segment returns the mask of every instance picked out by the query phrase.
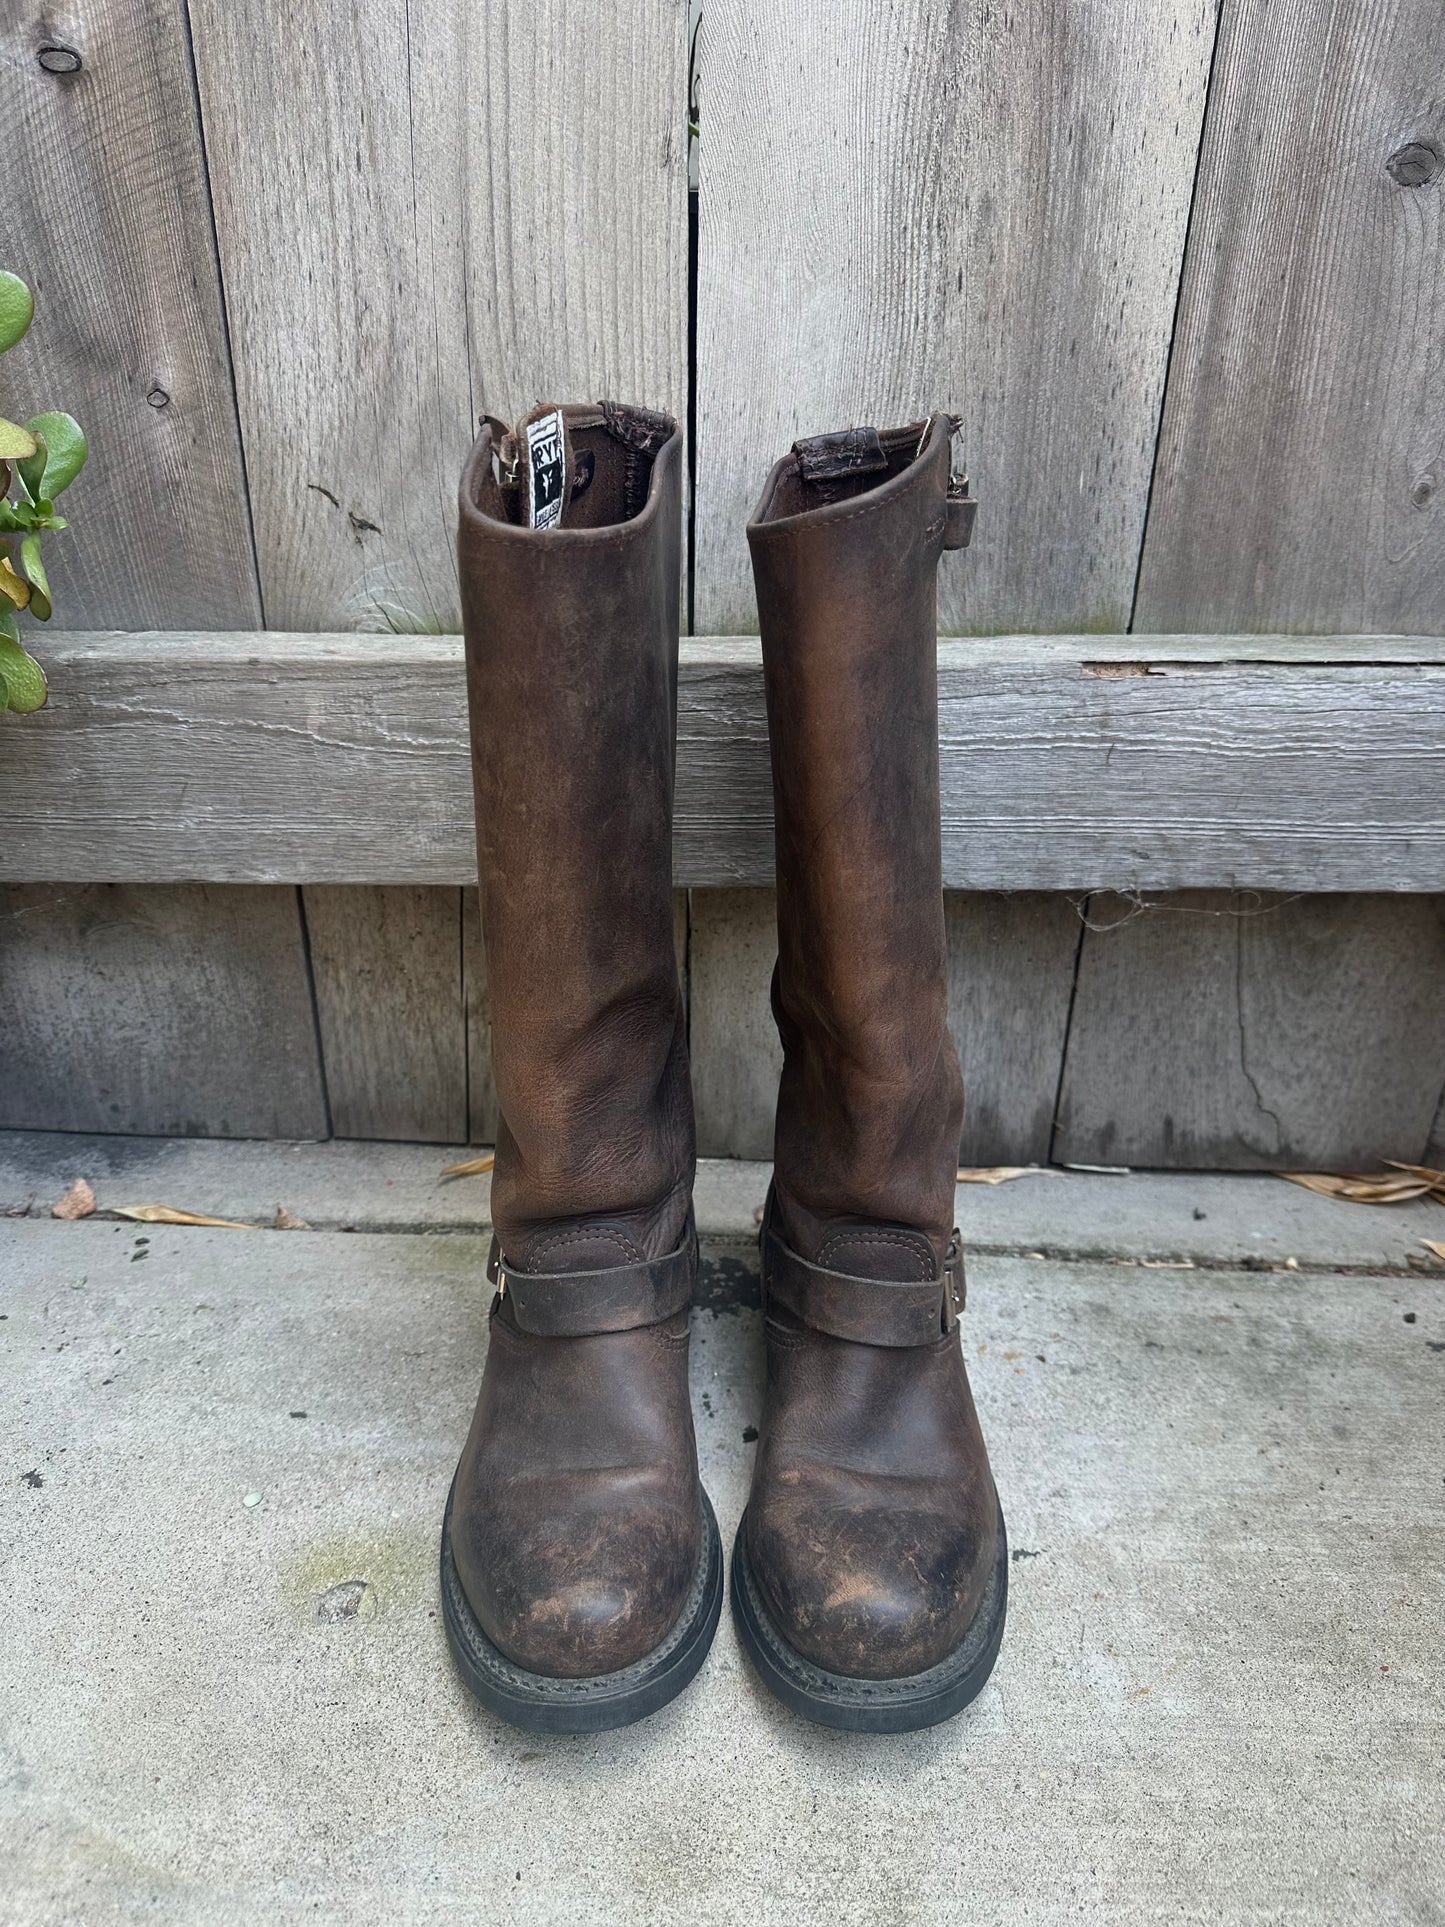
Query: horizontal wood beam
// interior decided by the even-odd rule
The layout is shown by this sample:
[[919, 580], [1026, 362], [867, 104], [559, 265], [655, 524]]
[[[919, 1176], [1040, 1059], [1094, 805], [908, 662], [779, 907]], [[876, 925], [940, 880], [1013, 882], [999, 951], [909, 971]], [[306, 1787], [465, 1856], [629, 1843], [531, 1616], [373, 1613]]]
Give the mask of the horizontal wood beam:
[[[939, 642], [945, 881], [960, 889], [1151, 890], [1235, 886], [1308, 891], [1445, 889], [1445, 638], [1050, 635]], [[0, 717], [0, 880], [458, 883], [475, 879], [461, 641], [457, 638], [234, 633], [57, 635], [38, 644], [51, 678], [51, 704], [39, 714]], [[675, 861], [678, 885], [764, 885], [772, 880], [771, 805], [759, 649], [755, 638], [686, 640], [682, 647]]]

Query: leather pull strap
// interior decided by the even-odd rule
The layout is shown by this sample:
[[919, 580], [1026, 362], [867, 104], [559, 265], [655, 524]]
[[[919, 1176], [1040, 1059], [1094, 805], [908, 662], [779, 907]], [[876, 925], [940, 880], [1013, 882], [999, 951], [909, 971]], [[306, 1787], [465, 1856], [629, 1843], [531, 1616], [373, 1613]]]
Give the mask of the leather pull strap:
[[852, 476], [887, 472], [888, 461], [877, 430], [872, 427], [855, 427], [846, 430], [794, 441], [793, 448], [802, 481], [812, 483]]
[[810, 1263], [789, 1247], [769, 1225], [763, 1233], [763, 1301], [775, 1300], [812, 1328], [852, 1342], [901, 1349], [933, 1343], [954, 1326], [965, 1299], [960, 1235], [955, 1231], [940, 1276], [934, 1280], [901, 1282], [855, 1277]]
[[676, 425], [672, 417], [639, 405], [625, 404], [604, 400], [598, 403], [606, 427], [610, 434], [625, 446], [643, 454], [655, 454], [675, 431]]
[[582, 1336], [635, 1329], [667, 1320], [690, 1305], [697, 1262], [697, 1238], [691, 1218], [682, 1243], [668, 1256], [590, 1272], [560, 1273], [529, 1273], [511, 1267], [494, 1238], [487, 1268], [489, 1280], [510, 1299], [514, 1321], [524, 1332], [547, 1337]]

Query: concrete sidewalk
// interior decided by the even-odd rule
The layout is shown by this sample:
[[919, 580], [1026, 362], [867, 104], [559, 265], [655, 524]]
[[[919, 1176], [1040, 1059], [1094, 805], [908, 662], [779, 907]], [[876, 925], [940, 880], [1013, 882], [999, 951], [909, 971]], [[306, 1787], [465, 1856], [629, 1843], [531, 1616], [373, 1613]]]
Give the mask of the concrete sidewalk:
[[[1224, 1921], [1229, 1923], [1445, 1920], [1445, 1697], [1441, 1683], [1445, 1290], [1396, 1251], [1393, 1275], [1361, 1272], [1362, 1242], [1388, 1267], [1391, 1214], [1311, 1199], [1271, 1180], [1170, 1180], [1209, 1200], [1197, 1221], [1155, 1179], [1033, 1179], [1010, 1187], [1007, 1208], [1024, 1218], [1069, 1186], [1075, 1219], [1122, 1227], [1111, 1261], [998, 1253], [974, 1258], [965, 1345], [1010, 1525], [1013, 1568], [1009, 1638], [984, 1697], [962, 1719], [932, 1732], [890, 1741], [851, 1738], [806, 1727], [771, 1702], [739, 1656], [727, 1618], [700, 1681], [642, 1727], [589, 1739], [548, 1741], [512, 1733], [478, 1711], [452, 1675], [434, 1603], [437, 1525], [485, 1347], [484, 1239], [467, 1230], [272, 1235], [91, 1221], [0, 1220], [0, 1922], [874, 1923]], [[737, 1307], [743, 1203], [714, 1213], [710, 1301], [695, 1319], [694, 1401], [705, 1476], [729, 1539], [746, 1494], [760, 1346], [754, 1313]], [[290, 1151], [284, 1190], [269, 1167], [248, 1192], [267, 1215], [340, 1183], [334, 1146]], [[1229, 1259], [1148, 1269], [1137, 1260], [1180, 1248], [1176, 1234], [1249, 1224]], [[32, 1139], [0, 1156], [37, 1174]], [[214, 1209], [221, 1191], [164, 1200]]]
[[[972, 1252], [1039, 1252], [1068, 1259], [1128, 1255], [1137, 1260], [1262, 1265], [1399, 1270], [1427, 1260], [1421, 1239], [1445, 1240], [1445, 1207], [1430, 1201], [1383, 1208], [1350, 1208], [1269, 1175], [1237, 1176], [1212, 1173], [1132, 1173], [1119, 1177], [1049, 1169], [1000, 1185], [962, 1184], [957, 1188], [956, 1216]], [[75, 1176], [91, 1182], [101, 1208], [154, 1200], [225, 1218], [269, 1221], [281, 1203], [319, 1230], [482, 1232], [489, 1224], [489, 1178], [442, 1179], [443, 1167], [478, 1155], [478, 1148], [363, 1142], [302, 1143], [0, 1132], [0, 1211], [48, 1217], [50, 1206]], [[769, 1164], [705, 1159], [698, 1169], [696, 1206], [699, 1228], [716, 1238], [753, 1240], [770, 1176]]]

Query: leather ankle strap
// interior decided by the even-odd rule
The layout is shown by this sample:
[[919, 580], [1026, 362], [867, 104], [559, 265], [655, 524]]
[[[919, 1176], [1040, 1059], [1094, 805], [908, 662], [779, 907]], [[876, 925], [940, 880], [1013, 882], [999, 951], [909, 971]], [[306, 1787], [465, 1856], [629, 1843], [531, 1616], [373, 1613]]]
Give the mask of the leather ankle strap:
[[691, 1215], [681, 1245], [667, 1256], [590, 1272], [530, 1273], [511, 1267], [494, 1236], [487, 1266], [488, 1279], [509, 1299], [516, 1326], [529, 1334], [548, 1337], [585, 1336], [635, 1329], [664, 1321], [690, 1306], [697, 1261], [697, 1238]]
[[927, 1281], [892, 1281], [857, 1277], [812, 1264], [790, 1248], [768, 1220], [762, 1234], [762, 1278], [764, 1310], [774, 1300], [811, 1328], [852, 1342], [892, 1348], [905, 1348], [934, 1343], [955, 1325], [965, 1297], [961, 1240], [955, 1229], [939, 1278]]

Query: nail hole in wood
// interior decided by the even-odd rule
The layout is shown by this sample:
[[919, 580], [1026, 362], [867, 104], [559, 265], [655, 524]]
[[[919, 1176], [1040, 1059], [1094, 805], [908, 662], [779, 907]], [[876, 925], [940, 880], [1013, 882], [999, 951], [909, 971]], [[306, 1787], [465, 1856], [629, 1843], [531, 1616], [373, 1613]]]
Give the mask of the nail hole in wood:
[[75, 48], [57, 43], [47, 43], [39, 48], [37, 55], [38, 63], [45, 72], [56, 75], [71, 75], [81, 71], [83, 64], [81, 53]]

